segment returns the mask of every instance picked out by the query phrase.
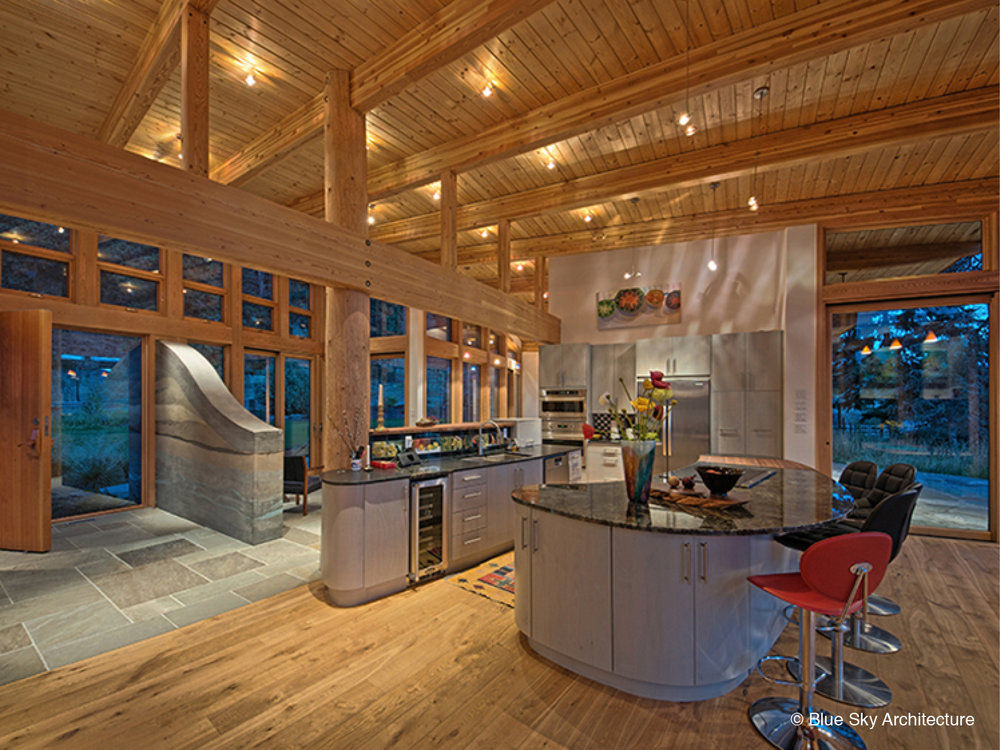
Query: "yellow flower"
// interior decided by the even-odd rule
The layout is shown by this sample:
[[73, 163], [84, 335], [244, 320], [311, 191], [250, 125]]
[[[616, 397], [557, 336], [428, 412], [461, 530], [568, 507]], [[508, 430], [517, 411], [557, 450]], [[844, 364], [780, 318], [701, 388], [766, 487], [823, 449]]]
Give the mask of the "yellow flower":
[[644, 413], [648, 411], [651, 407], [651, 403], [649, 399], [644, 397], [640, 397], [631, 401], [632, 406], [639, 412]]
[[644, 380], [642, 384], [645, 391], [649, 391], [653, 389], [652, 381], [648, 378]]

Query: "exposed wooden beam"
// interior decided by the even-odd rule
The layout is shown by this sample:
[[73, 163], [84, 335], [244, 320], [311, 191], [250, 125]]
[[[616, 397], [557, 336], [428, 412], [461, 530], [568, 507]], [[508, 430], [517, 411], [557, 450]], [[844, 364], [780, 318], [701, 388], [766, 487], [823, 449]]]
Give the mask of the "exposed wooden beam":
[[0, 110], [0, 198], [0, 212], [111, 235], [287, 274], [315, 283], [364, 290], [375, 297], [464, 320], [529, 339], [550, 342], [559, 341], [559, 320], [460, 274], [422, 260], [399, 249], [365, 239], [319, 219], [297, 213], [260, 197], [21, 116]]
[[[369, 200], [377, 200], [434, 180], [446, 169], [464, 170], [536, 148], [677, 102], [685, 95], [685, 56], [679, 55], [624, 76], [559, 99], [482, 131], [450, 142], [377, 169], [369, 175]], [[986, 0], [845, 0], [841, 2], [815, 4], [765, 24], [690, 50], [690, 85], [694, 96], [785, 67], [819, 58], [878, 39], [996, 5]]]
[[534, 267], [533, 288], [534, 290], [533, 299], [535, 307], [540, 311], [544, 310], [545, 306], [545, 299], [544, 295], [545, 289], [546, 261], [546, 256], [536, 255], [534, 259]]
[[[756, 164], [759, 171], [782, 168], [812, 161], [863, 152], [877, 147], [900, 144], [931, 137], [961, 133], [996, 127], [1000, 105], [995, 87], [968, 91], [785, 130], [687, 152], [466, 205], [459, 207], [457, 222], [459, 229], [491, 224], [502, 218], [523, 218], [554, 211], [567, 210], [624, 197], [640, 195], [669, 187], [680, 188], [714, 180], [726, 180], [751, 173]], [[437, 235], [435, 213], [385, 223], [372, 235], [385, 242], [400, 242]]]
[[185, 170], [204, 176], [208, 175], [209, 144], [209, 16], [189, 1], [181, 14], [181, 115], [182, 165]]
[[[187, 0], [163, 0], [156, 19], [144, 38], [135, 61], [125, 78], [98, 132], [98, 140], [119, 147], [125, 146], [179, 63], [181, 55], [180, 44], [180, 20], [185, 8], [188, 4]], [[218, 0], [200, 0], [191, 4], [208, 16]]]
[[511, 290], [511, 280], [510, 257], [511, 246], [510, 225], [510, 220], [505, 218], [498, 222], [497, 238], [497, 269], [500, 291], [508, 294]]
[[448, 171], [441, 176], [440, 199], [439, 203], [440, 211], [439, 219], [440, 245], [440, 259], [441, 265], [451, 270], [455, 269], [457, 265], [457, 234], [456, 223], [457, 201], [457, 173]]
[[826, 269], [833, 272], [856, 270], [886, 266], [928, 262], [928, 261], [956, 259], [981, 250], [983, 244], [978, 241], [965, 241], [961, 242], [945, 242], [851, 248], [842, 250], [832, 250], [827, 254]]
[[323, 126], [324, 106], [324, 93], [320, 92], [303, 106], [289, 114], [277, 124], [214, 168], [211, 173], [212, 180], [236, 186], [242, 185], [280, 161], [294, 151], [320, 135]]
[[351, 95], [352, 106], [361, 111], [368, 111], [435, 70], [460, 58], [480, 45], [552, 2], [552, 0], [454, 0], [355, 69]]
[[[765, 205], [755, 214], [743, 208], [592, 229], [555, 235], [544, 235], [512, 239], [512, 260], [528, 260], [538, 255], [553, 256], [683, 242], [710, 237], [713, 231], [718, 237], [777, 230], [790, 226], [816, 223], [835, 229], [866, 229], [924, 224], [945, 221], [976, 220], [988, 215], [1000, 201], [1000, 180], [995, 177], [986, 179], [924, 185], [917, 187], [867, 192]], [[459, 266], [491, 262], [496, 251], [495, 245], [484, 243], [460, 248]], [[419, 253], [421, 257], [432, 257], [434, 253]]]
[[366, 237], [368, 233], [366, 192], [365, 188], [367, 164], [365, 149], [365, 116], [349, 105], [350, 70], [332, 70], [326, 77], [323, 95], [324, 197], [324, 215], [326, 220], [360, 237]]

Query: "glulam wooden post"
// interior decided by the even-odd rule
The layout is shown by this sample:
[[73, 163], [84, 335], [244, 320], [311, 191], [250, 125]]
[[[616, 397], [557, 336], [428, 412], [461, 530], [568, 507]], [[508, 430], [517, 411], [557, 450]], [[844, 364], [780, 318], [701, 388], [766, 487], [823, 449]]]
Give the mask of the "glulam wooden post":
[[511, 246], [510, 239], [510, 219], [501, 219], [498, 224], [498, 228], [497, 232], [498, 238], [497, 260], [498, 282], [498, 287], [500, 291], [506, 294], [510, 294], [511, 288], [510, 255]]
[[208, 175], [209, 117], [208, 107], [209, 69], [209, 15], [189, 2], [181, 16], [181, 115], [182, 165], [184, 169], [204, 176]]
[[541, 311], [545, 310], [546, 305], [544, 293], [545, 293], [546, 260], [545, 256], [536, 256], [534, 262], [534, 302], [537, 309]]
[[[325, 306], [326, 326], [324, 355], [325, 395], [323, 418], [323, 465], [327, 470], [349, 468], [349, 454], [347, 446], [337, 433], [356, 438], [355, 442], [368, 445], [370, 373], [369, 369], [370, 297], [365, 291], [328, 286]], [[367, 236], [366, 142], [364, 114], [350, 107], [350, 71], [336, 70], [328, 74], [324, 90], [324, 204], [326, 220], [360, 236]]]
[[441, 235], [440, 239], [441, 249], [441, 265], [453, 271], [457, 268], [457, 174], [452, 171], [446, 171], [441, 177], [440, 200]]

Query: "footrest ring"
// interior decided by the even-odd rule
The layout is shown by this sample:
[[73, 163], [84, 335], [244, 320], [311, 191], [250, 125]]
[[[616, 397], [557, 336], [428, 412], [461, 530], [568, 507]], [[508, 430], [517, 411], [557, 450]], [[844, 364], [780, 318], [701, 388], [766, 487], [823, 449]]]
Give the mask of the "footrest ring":
[[786, 664], [786, 670], [788, 662], [798, 662], [797, 657], [786, 656], [782, 655], [769, 655], [758, 660], [755, 669], [760, 676], [765, 680], [773, 684], [794, 687], [799, 687], [800, 683], [767, 676], [763, 671], [763, 663], [770, 661], [779, 661]]

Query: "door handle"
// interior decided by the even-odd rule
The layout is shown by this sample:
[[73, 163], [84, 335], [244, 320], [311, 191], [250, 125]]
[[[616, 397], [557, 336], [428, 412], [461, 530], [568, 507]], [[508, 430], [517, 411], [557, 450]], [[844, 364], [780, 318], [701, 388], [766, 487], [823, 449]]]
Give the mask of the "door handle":
[[681, 548], [682, 558], [682, 582], [690, 582], [690, 543], [683, 543]]
[[538, 552], [538, 524], [537, 520], [533, 520], [532, 525], [532, 547], [534, 552]]
[[521, 515], [521, 548], [524, 549], [527, 547], [526, 536], [525, 529], [526, 531], [526, 525], [527, 517]]
[[702, 581], [707, 581], [707, 575], [708, 560], [707, 549], [707, 543], [701, 542], [699, 545], [700, 556], [701, 560], [700, 565], [701, 571], [699, 576]]

